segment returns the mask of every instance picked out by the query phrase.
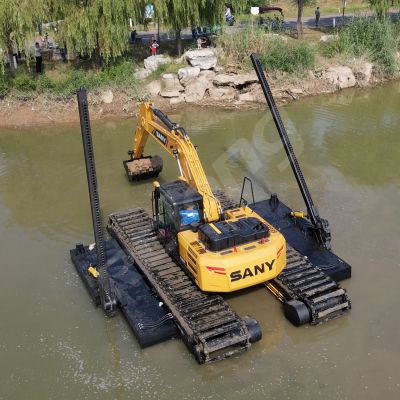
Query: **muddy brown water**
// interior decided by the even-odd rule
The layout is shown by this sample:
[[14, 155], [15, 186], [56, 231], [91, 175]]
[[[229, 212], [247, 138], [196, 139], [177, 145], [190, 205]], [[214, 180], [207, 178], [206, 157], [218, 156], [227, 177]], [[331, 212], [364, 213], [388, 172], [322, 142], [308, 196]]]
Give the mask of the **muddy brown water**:
[[[306, 99], [283, 108], [282, 112], [312, 194], [322, 216], [331, 221], [334, 250], [353, 266], [353, 278], [342, 284], [350, 292], [353, 308], [348, 315], [323, 326], [294, 328], [284, 319], [279, 303], [262, 287], [230, 296], [229, 301], [238, 314], [250, 314], [260, 321], [264, 337], [251, 350], [237, 357], [207, 366], [199, 366], [179, 338], [141, 351], [122, 315], [110, 320], [93, 306], [69, 259], [68, 251], [77, 242], [93, 242], [79, 127], [70, 125], [0, 130], [0, 400], [39, 399], [396, 399], [400, 398], [400, 263], [399, 259], [400, 235], [400, 84], [393, 83], [387, 86], [370, 90], [347, 90], [336, 95]], [[251, 177], [254, 183], [257, 201], [273, 191], [296, 210], [305, 208], [269, 115], [259, 111], [225, 111], [189, 107], [172, 118], [186, 127], [199, 151], [212, 185], [223, 187], [231, 196], [238, 198], [243, 175]], [[94, 143], [104, 221], [109, 212], [133, 206], [150, 206], [151, 183], [143, 183], [132, 186], [125, 178], [121, 162], [128, 150], [135, 121], [93, 123]], [[149, 153], [163, 155], [165, 168], [160, 181], [173, 180], [178, 174], [176, 164], [154, 143], [149, 143]]]

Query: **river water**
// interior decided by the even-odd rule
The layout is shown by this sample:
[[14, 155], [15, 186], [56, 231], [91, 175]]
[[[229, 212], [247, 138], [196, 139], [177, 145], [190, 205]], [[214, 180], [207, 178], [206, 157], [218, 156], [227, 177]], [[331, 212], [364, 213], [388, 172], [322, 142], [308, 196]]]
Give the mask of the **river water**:
[[[347, 90], [335, 95], [304, 99], [281, 110], [312, 194], [322, 216], [331, 222], [334, 251], [353, 266], [353, 278], [342, 283], [351, 296], [353, 308], [348, 315], [322, 326], [294, 328], [283, 316], [280, 305], [263, 287], [230, 296], [229, 302], [240, 315], [249, 314], [259, 320], [263, 330], [263, 340], [238, 357], [207, 366], [199, 366], [179, 338], [141, 351], [122, 316], [109, 320], [93, 306], [69, 259], [69, 250], [77, 242], [89, 243], [93, 241], [79, 126], [73, 125], [0, 130], [0, 311], [0, 400], [42, 399], [321, 399], [400, 399], [399, 249], [400, 245], [400, 84], [394, 83], [384, 87], [368, 90]], [[274, 191], [294, 209], [305, 209], [269, 114], [261, 111], [226, 111], [188, 107], [179, 114], [169, 116], [185, 126], [199, 150], [205, 169], [213, 186], [223, 187], [233, 197], [238, 198], [243, 175], [253, 178], [257, 201]], [[110, 212], [133, 206], [150, 207], [151, 183], [131, 185], [125, 178], [121, 162], [126, 156], [135, 122], [131, 120], [95, 123], [92, 128], [104, 222]], [[175, 162], [154, 143], [148, 143], [149, 153], [163, 155], [165, 165], [161, 180], [173, 180], [178, 174]]]

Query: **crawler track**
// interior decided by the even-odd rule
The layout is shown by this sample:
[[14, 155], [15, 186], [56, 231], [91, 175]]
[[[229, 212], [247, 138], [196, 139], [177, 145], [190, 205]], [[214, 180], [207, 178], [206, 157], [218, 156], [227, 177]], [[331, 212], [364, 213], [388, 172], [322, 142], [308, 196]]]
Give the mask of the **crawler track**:
[[112, 236], [115, 237], [125, 251], [129, 255], [151, 284], [173, 316], [176, 323], [186, 344], [195, 355], [199, 363], [207, 363], [229, 357], [250, 347], [250, 335], [245, 323], [229, 306], [220, 295], [202, 292], [175, 261], [169, 255], [159, 241], [156, 232], [153, 227], [153, 221], [143, 209], [136, 208], [111, 214], [107, 228]]
[[[322, 323], [341, 316], [351, 308], [351, 303], [345, 290], [335, 281], [331, 278], [319, 267], [314, 265], [291, 246], [287, 244], [287, 265], [278, 277], [264, 285], [283, 303], [293, 300], [297, 300], [303, 302], [307, 307], [310, 313], [310, 324], [314, 325]], [[214, 194], [220, 202], [223, 210], [234, 209], [239, 205], [221, 191], [217, 190]]]
[[331, 278], [320, 268], [310, 263], [308, 259], [287, 244], [287, 265], [277, 278], [266, 284], [267, 288], [271, 290], [276, 296], [276, 290], [281, 294], [277, 296], [281, 301], [298, 300], [304, 303], [307, 307], [310, 313], [310, 324], [315, 325], [339, 317], [351, 308], [351, 303], [345, 290], [335, 281]]

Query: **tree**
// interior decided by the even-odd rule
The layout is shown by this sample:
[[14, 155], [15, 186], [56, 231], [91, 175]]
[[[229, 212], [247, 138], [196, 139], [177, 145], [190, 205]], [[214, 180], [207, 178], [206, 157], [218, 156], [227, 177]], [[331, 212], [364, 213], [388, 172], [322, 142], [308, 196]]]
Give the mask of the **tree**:
[[56, 11], [62, 18], [59, 35], [61, 40], [65, 42], [69, 51], [75, 50], [82, 54], [93, 58], [99, 64], [122, 55], [128, 46], [129, 18], [140, 20], [143, 18], [146, 1], [142, 0], [52, 0], [59, 5], [55, 7]]
[[49, 6], [49, 1], [45, 0], [2, 0], [0, 3], [0, 49], [3, 49], [0, 53], [0, 61], [2, 64], [6, 52], [9, 56], [11, 73], [15, 75], [15, 69], [13, 61], [13, 49], [16, 45], [19, 50], [25, 54], [27, 60], [29, 60], [29, 47], [26, 42], [35, 35], [35, 28], [38, 23], [42, 23], [48, 14]]
[[160, 18], [175, 31], [177, 51], [178, 55], [182, 55], [182, 49], [181, 30], [186, 27], [191, 26], [199, 26], [205, 24], [214, 24], [221, 21], [221, 16], [223, 13], [224, 2], [220, 0], [154, 0], [155, 10], [156, 14]]
[[400, 0], [368, 0], [370, 5], [370, 7], [375, 13], [378, 19], [382, 20], [383, 19], [384, 19], [391, 6], [394, 6], [396, 2], [396, 4], [400, 4]]
[[303, 30], [302, 17], [303, 11], [303, 7], [311, 5], [315, 3], [315, 0], [291, 0], [293, 1], [293, 3], [297, 4], [298, 11], [297, 16], [297, 34], [298, 38], [302, 36]]

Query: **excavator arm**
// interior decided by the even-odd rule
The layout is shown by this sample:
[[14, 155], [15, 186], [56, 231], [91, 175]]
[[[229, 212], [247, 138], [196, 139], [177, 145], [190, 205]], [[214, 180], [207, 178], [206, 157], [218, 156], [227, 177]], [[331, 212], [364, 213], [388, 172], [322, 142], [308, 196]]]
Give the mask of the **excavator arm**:
[[[176, 159], [181, 176], [191, 187], [195, 189], [203, 196], [203, 200], [205, 219], [208, 222], [218, 221], [222, 214], [222, 208], [218, 200], [214, 195], [212, 191], [199, 158], [196, 147], [194, 146], [183, 127], [170, 121], [168, 117], [150, 103], [149, 102], [140, 104], [138, 116], [138, 121], [134, 136], [133, 147], [131, 154], [132, 159], [130, 163], [139, 163], [143, 158], [143, 154], [148, 138], [151, 137], [172, 156]], [[135, 180], [141, 179], [141, 176], [147, 177], [147, 173], [139, 168], [135, 168]]]

